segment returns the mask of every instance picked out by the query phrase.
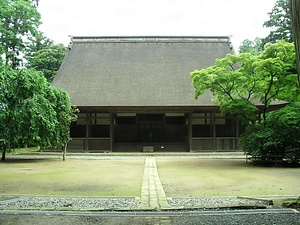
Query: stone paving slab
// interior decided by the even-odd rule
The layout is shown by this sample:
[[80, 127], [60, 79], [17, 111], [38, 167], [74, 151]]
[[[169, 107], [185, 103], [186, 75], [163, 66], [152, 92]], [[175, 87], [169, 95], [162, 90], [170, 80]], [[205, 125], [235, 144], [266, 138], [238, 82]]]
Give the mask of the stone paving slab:
[[168, 202], [168, 201], [158, 174], [155, 157], [150, 156], [148, 157], [147, 157], [145, 161], [144, 174], [142, 185], [141, 198], [141, 202], [140, 207], [143, 208], [156, 209], [165, 208], [169, 208], [171, 207]]

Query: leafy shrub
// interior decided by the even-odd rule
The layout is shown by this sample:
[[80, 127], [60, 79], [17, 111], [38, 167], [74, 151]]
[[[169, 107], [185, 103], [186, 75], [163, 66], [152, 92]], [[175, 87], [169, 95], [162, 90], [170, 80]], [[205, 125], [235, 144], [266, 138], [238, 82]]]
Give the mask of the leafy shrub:
[[282, 155], [285, 160], [292, 162], [299, 162], [300, 156], [300, 103], [294, 103], [293, 105], [289, 105], [279, 110], [268, 113], [265, 126], [261, 123], [249, 126], [244, 133], [240, 138], [240, 143], [243, 147], [246, 152], [253, 156], [272, 155]]
[[279, 154], [278, 149], [280, 149], [280, 141], [276, 138], [274, 138], [275, 134], [274, 130], [268, 127], [265, 127], [261, 124], [255, 124], [255, 125], [247, 127], [246, 131], [242, 135], [239, 140], [243, 147], [245, 151], [254, 156], [268, 155], [269, 154], [275, 155]]

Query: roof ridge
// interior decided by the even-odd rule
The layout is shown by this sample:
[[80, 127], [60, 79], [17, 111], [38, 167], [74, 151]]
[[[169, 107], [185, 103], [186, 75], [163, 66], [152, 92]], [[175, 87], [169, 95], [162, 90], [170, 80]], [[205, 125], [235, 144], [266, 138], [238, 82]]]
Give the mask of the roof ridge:
[[171, 43], [178, 42], [192, 42], [190, 43], [198, 42], [202, 42], [206, 43], [213, 42], [220, 42], [225, 43], [223, 42], [229, 43], [231, 42], [230, 37], [231, 36], [73, 36], [71, 42], [74, 43], [88, 43], [109, 42], [120, 42], [118, 43], [129, 42], [134, 43], [139, 42], [152, 43], [173, 42]]

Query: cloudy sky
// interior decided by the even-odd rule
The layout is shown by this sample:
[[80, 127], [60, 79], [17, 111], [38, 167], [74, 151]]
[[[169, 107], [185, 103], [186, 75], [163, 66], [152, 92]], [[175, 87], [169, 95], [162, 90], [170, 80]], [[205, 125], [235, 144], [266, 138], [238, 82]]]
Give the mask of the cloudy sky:
[[245, 39], [253, 39], [256, 37], [265, 37], [269, 32], [268, 28], [263, 28], [263, 22], [269, 19], [268, 14], [275, 5], [276, 0], [171, 0], [40, 0], [38, 11], [41, 13], [43, 25], [40, 27], [44, 34], [58, 43], [68, 44], [70, 40], [70, 35], [75, 36], [134, 36], [138, 35], [151, 36], [159, 35], [160, 36], [186, 36], [190, 35], [203, 36], [224, 36], [232, 36], [232, 41], [236, 52], [240, 43]]

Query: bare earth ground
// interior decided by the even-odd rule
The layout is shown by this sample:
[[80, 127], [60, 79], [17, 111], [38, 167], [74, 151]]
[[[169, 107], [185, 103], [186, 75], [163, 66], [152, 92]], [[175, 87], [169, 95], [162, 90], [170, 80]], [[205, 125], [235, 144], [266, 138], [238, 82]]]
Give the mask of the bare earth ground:
[[[145, 158], [140, 158], [117, 160], [86, 160], [68, 159], [64, 162], [59, 159], [47, 159], [25, 160], [12, 159], [0, 163], [0, 198], [8, 194], [33, 195], [76, 196], [140, 196]], [[156, 161], [160, 179], [168, 197], [193, 197], [216, 196], [236, 196], [285, 195], [300, 195], [300, 168], [276, 168], [247, 165], [243, 159], [194, 159], [157, 157]], [[26, 214], [0, 213], [0, 224], [120, 224], [230, 224], [300, 224], [300, 215], [281, 214], [229, 215], [184, 215], [179, 213], [175, 216], [153, 216], [123, 215], [92, 216], [87, 214], [83, 215], [54, 215], [45, 213], [37, 214]]]
[[0, 163], [0, 194], [18, 194], [41, 195], [66, 196], [140, 196], [144, 165], [144, 160], [140, 159], [132, 160], [75, 160], [69, 159], [64, 162], [60, 160], [50, 159], [38, 160], [8, 160], [4, 163]]
[[[53, 159], [19, 160], [8, 160], [4, 163], [0, 163], [0, 194], [19, 194], [42, 195], [67, 196], [140, 196], [142, 179], [143, 180], [144, 158], [140, 158], [119, 160], [81, 160], [69, 159], [64, 162], [60, 160]], [[157, 158], [157, 166], [160, 178], [168, 197], [193, 197], [216, 196], [249, 196], [272, 195], [300, 195], [300, 168], [278, 168], [253, 166], [245, 163], [244, 159], [211, 159]]]
[[157, 165], [161, 181], [163, 183], [165, 190], [167, 196], [178, 197], [220, 196], [249, 196], [272, 195], [300, 195], [300, 168], [279, 168], [254, 166], [245, 163], [245, 160], [239, 159], [157, 159]]

